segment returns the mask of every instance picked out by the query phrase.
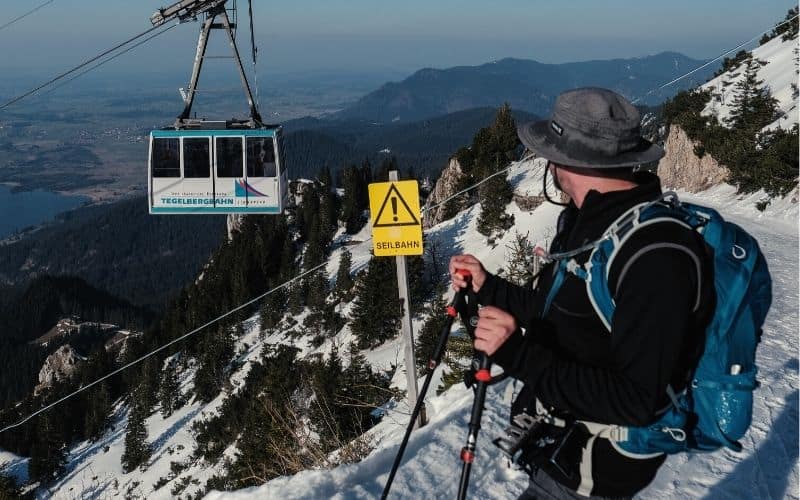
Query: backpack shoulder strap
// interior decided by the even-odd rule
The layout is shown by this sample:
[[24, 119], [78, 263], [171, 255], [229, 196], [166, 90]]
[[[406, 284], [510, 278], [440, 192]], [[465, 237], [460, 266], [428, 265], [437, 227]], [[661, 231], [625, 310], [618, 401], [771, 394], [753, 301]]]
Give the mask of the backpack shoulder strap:
[[609, 279], [612, 266], [626, 242], [641, 229], [655, 224], [667, 222], [677, 224], [692, 231], [698, 226], [695, 217], [688, 211], [683, 209], [675, 193], [667, 192], [655, 201], [638, 205], [626, 212], [609, 227], [592, 252], [586, 265], [580, 266], [573, 260], [565, 266], [568, 271], [585, 280], [590, 301], [606, 329], [610, 333], [613, 316], [616, 306], [614, 298], [625, 275], [635, 261], [647, 252], [661, 248], [671, 248], [687, 252], [695, 263], [698, 275], [698, 284], [697, 299], [694, 307], [696, 311], [700, 306], [700, 290], [702, 275], [700, 258], [686, 246], [672, 242], [659, 242], [644, 247], [635, 253], [623, 267], [618, 276], [616, 290], [611, 290]]

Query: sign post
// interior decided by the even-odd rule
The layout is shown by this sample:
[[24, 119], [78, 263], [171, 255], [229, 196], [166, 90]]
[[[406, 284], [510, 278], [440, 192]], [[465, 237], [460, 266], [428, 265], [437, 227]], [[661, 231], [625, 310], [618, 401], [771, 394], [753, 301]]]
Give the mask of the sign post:
[[[403, 312], [401, 330], [405, 341], [404, 355], [407, 379], [407, 391], [410, 408], [414, 408], [418, 397], [417, 379], [411, 316], [406, 255], [419, 255], [423, 254], [422, 232], [417, 181], [398, 181], [397, 171], [389, 171], [390, 182], [369, 184], [370, 218], [372, 226], [373, 252], [375, 256], [395, 256], [396, 262], [399, 297], [403, 304]], [[422, 426], [427, 423], [426, 413], [423, 406], [417, 425]]]

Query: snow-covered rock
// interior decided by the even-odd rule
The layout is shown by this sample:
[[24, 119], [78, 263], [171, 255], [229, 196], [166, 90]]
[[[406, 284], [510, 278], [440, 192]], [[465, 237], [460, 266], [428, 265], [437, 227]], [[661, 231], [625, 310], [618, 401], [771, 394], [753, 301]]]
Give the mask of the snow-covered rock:
[[234, 233], [239, 231], [242, 223], [244, 219], [244, 214], [228, 214], [226, 218], [226, 224], [228, 241], [233, 241]]
[[444, 200], [455, 194], [458, 184], [463, 175], [463, 170], [456, 156], [450, 158], [448, 165], [442, 170], [441, 174], [427, 200], [424, 214], [423, 215], [423, 228], [427, 229], [441, 222], [444, 218], [445, 210], [445, 206], [434, 208], [429, 208], [440, 203]]
[[51, 387], [56, 382], [67, 379], [73, 375], [79, 364], [86, 359], [78, 354], [71, 345], [67, 344], [62, 346], [46, 358], [38, 376], [39, 384], [35, 387], [34, 394], [38, 394], [42, 391]]

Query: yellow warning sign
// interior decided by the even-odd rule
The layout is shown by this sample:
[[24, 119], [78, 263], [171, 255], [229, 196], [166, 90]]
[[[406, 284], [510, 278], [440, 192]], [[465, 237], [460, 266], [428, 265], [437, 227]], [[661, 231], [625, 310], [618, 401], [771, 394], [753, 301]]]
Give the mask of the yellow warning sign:
[[371, 221], [374, 255], [379, 256], [417, 255], [423, 254], [421, 216], [420, 215], [418, 184], [416, 180], [373, 183], [369, 185], [370, 217]]

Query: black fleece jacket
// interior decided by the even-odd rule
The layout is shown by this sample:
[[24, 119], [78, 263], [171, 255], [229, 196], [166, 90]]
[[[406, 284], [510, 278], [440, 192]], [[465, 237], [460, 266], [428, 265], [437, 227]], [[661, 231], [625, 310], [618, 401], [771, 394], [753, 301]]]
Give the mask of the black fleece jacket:
[[[568, 414], [577, 419], [602, 423], [639, 426], [654, 422], [658, 411], [668, 405], [667, 386], [681, 390], [702, 349], [703, 332], [714, 306], [711, 260], [699, 235], [672, 222], [661, 222], [640, 229], [622, 246], [610, 270], [609, 283], [616, 306], [610, 332], [605, 328], [591, 305], [584, 281], [570, 273], [542, 319], [543, 304], [553, 281], [555, 265], [544, 269], [535, 290], [523, 289], [495, 276], [489, 276], [478, 294], [481, 304], [498, 306], [514, 315], [521, 328], [492, 357], [511, 376], [524, 382], [524, 387], [512, 408], [513, 414], [527, 410], [532, 413], [536, 398], [547, 407]], [[562, 212], [550, 252], [567, 251], [598, 239], [611, 223], [633, 206], [656, 198], [662, 193], [658, 177], [643, 173], [636, 176], [637, 188], [607, 193], [588, 192], [580, 211], [572, 204]], [[663, 456], [645, 460], [628, 458], [620, 454], [605, 440], [596, 441], [593, 456], [594, 495], [627, 496], [635, 494], [649, 483], [664, 460]], [[558, 473], [545, 461], [541, 465], [553, 478], [575, 490], [581, 480]], [[589, 436], [585, 436], [569, 445], [582, 448]], [[589, 250], [575, 259], [584, 263], [590, 255]], [[567, 450], [572, 456], [580, 457], [580, 450]]]

